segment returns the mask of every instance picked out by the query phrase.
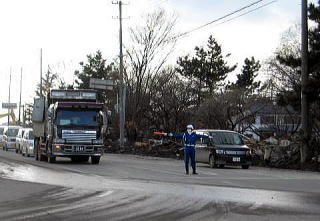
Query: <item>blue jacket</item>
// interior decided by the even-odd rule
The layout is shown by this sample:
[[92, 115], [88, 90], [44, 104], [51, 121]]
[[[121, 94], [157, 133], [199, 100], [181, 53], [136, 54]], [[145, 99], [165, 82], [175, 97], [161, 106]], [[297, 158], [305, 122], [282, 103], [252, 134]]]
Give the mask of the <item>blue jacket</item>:
[[197, 140], [201, 138], [208, 138], [208, 136], [206, 135], [200, 135], [193, 132], [190, 134], [187, 132], [179, 134], [173, 134], [173, 137], [178, 138], [183, 138], [184, 144], [187, 148], [189, 146], [194, 147]]

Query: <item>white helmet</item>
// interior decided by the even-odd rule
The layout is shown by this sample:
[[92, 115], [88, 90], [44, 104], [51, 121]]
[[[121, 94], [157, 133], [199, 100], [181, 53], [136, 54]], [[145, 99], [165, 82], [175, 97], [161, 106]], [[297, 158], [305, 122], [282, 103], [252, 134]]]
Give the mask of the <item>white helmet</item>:
[[187, 129], [191, 129], [192, 131], [194, 129], [193, 125], [189, 124], [191, 125], [187, 125]]

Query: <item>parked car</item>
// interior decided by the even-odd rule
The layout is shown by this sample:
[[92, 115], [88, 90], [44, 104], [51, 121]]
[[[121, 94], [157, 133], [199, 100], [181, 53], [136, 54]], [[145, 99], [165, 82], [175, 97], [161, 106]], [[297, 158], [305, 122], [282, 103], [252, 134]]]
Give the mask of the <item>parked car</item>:
[[26, 128], [23, 136], [22, 155], [25, 156], [29, 157], [30, 156], [34, 156], [34, 136], [33, 129], [29, 128]]
[[203, 130], [195, 130], [196, 133], [209, 135], [211, 137], [208, 139], [202, 139], [198, 140], [195, 147], [196, 149], [196, 161], [198, 162], [207, 163], [213, 168], [218, 166], [223, 168], [225, 165], [240, 166], [244, 169], [248, 169], [252, 162], [251, 149], [247, 146], [246, 146], [240, 134], [236, 132], [232, 131], [224, 130], [202, 129]]
[[5, 126], [0, 126], [0, 147], [3, 147], [3, 138]]
[[20, 128], [16, 137], [16, 142], [15, 149], [16, 153], [22, 153], [21, 148], [22, 150], [23, 141], [23, 137], [24, 133], [27, 128]]
[[19, 126], [10, 126], [5, 128], [4, 132], [3, 141], [4, 139], [3, 148], [4, 150], [15, 149], [16, 139], [16, 137], [20, 128], [22, 128]]

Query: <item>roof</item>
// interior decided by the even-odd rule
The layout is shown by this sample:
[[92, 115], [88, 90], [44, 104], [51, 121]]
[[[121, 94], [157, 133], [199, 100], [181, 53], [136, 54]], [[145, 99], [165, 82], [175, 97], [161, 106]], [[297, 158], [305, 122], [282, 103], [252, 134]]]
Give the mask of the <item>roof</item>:
[[266, 114], [273, 113], [282, 114], [280, 113], [287, 114], [288, 112], [291, 113], [295, 113], [295, 112], [294, 108], [290, 105], [284, 106], [280, 106], [271, 102], [263, 102], [261, 103], [256, 103], [252, 105], [251, 105], [249, 109], [251, 113], [255, 113]]

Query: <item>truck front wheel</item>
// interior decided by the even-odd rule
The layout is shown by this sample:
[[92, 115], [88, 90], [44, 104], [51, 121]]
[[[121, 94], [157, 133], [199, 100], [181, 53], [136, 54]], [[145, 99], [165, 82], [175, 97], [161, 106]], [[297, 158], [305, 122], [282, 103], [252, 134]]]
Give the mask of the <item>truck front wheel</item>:
[[56, 161], [56, 157], [52, 156], [48, 157], [48, 162], [51, 163], [55, 163]]
[[99, 164], [100, 158], [100, 156], [91, 156], [91, 163], [94, 164]]

